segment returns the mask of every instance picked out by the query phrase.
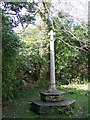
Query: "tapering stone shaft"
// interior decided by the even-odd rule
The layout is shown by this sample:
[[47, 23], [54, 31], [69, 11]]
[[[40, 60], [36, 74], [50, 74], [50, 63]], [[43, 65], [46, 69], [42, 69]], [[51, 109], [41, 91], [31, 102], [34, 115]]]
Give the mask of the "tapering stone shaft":
[[49, 34], [50, 36], [50, 85], [51, 83], [50, 87], [49, 92], [55, 92], [56, 90], [55, 77], [55, 64], [54, 51], [54, 37], [53, 37], [55, 34], [52, 29]]

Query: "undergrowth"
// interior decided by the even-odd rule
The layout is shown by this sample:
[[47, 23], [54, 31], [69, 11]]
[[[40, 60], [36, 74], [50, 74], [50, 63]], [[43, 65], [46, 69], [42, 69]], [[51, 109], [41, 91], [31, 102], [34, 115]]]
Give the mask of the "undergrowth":
[[[71, 85], [67, 85], [57, 86], [58, 89], [64, 91], [65, 91], [65, 98], [73, 100], [76, 100], [75, 107], [76, 108], [72, 109], [69, 111], [65, 113], [58, 115], [39, 115], [35, 113], [30, 110], [30, 103], [32, 100], [40, 98], [40, 94], [39, 93], [46, 88], [42, 87], [44, 88], [38, 86], [30, 88], [24, 87], [23, 88], [20, 92], [18, 97], [14, 99], [14, 101], [7, 106], [3, 108], [3, 118], [35, 118], [39, 119], [42, 118], [40, 119], [49, 118], [88, 118], [90, 114], [89, 109], [89, 99], [88, 101], [90, 93], [90, 92], [88, 88], [88, 85], [86, 84], [80, 85], [75, 84]], [[46, 89], [48, 89], [47, 87]]]

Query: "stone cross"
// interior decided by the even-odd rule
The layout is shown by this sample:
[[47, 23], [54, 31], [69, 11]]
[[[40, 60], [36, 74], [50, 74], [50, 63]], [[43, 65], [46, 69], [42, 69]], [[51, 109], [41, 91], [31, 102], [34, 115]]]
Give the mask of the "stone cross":
[[48, 91], [49, 92], [56, 92], [56, 88], [55, 79], [55, 64], [54, 51], [54, 36], [55, 34], [52, 29], [49, 34], [50, 36], [50, 87]]

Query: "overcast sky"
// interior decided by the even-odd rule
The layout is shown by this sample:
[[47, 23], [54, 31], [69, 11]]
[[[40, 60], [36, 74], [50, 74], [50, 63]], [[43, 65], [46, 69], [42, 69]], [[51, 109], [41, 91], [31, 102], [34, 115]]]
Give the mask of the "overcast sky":
[[52, 2], [53, 2], [55, 6], [54, 11], [62, 10], [63, 11], [66, 13], [70, 14], [71, 15], [75, 18], [79, 20], [84, 22], [85, 20], [87, 23], [88, 17], [88, 1], [90, 1], [90, 0], [52, 0]]
[[[90, 1], [90, 0], [52, 0], [53, 6], [54, 4], [54, 9], [53, 10], [55, 13], [62, 10], [63, 11], [66, 13], [67, 13], [72, 16], [77, 20], [81, 22], [81, 21], [84, 22], [88, 22], [88, 1]], [[23, 9], [22, 14], [25, 14], [25, 9]], [[40, 0], [35, 0], [37, 3], [39, 1], [40, 3]], [[43, 0], [47, 2], [48, 1], [50, 0]], [[31, 1], [33, 0], [29, 0]]]
[[[73, 16], [75, 18], [79, 20], [84, 22], [85, 20], [87, 23], [88, 17], [88, 1], [90, 1], [90, 0], [33, 0], [37, 2], [43, 1], [47, 2], [52, 1], [52, 2], [54, 6], [54, 10], [52, 10], [56, 13], [59, 9], [60, 12], [60, 10], [64, 11], [64, 12], [69, 14]], [[26, 0], [29, 1], [34, 1], [32, 0]]]
[[[87, 23], [88, 17], [88, 1], [90, 1], [90, 0], [51, 0], [53, 4], [54, 5], [54, 9], [52, 10], [56, 13], [59, 9], [60, 12], [60, 10], [64, 11], [64, 12], [69, 14], [73, 16], [75, 18], [79, 20], [84, 22], [85, 20]], [[37, 2], [44, 1], [49, 2], [50, 0], [33, 0]], [[34, 1], [32, 0], [26, 0], [29, 1]]]

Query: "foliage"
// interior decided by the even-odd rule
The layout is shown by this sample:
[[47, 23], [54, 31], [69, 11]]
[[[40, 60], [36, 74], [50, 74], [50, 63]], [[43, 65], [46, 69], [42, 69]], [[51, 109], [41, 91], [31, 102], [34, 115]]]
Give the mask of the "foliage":
[[19, 74], [21, 69], [23, 72], [21, 79], [25, 80], [25, 82], [38, 81], [40, 73], [40, 72], [42, 61], [41, 57], [40, 57], [38, 45], [30, 42], [25, 41], [27, 42], [21, 41], [21, 48], [19, 50], [19, 55], [17, 61], [18, 59], [17, 63], [18, 69]]
[[[55, 43], [56, 63], [56, 76], [57, 81], [60, 80], [62, 84], [66, 84], [70, 83], [75, 79], [77, 78], [77, 83], [79, 78], [80, 81], [78, 81], [83, 83], [85, 81], [83, 80], [87, 78], [87, 51], [79, 50], [77, 48], [77, 52], [76, 49], [74, 49], [78, 44], [78, 47], [80, 43], [76, 40], [69, 34], [67, 34], [64, 32], [57, 32], [55, 37], [56, 39]], [[74, 48], [70, 45], [73, 45], [73, 43], [75, 47]], [[75, 33], [78, 31], [74, 30]], [[87, 49], [87, 48], [88, 47], [84, 48]], [[80, 32], [80, 29], [79, 30]], [[80, 33], [81, 35], [81, 32]], [[78, 35], [79, 37], [79, 34]], [[66, 43], [68, 44], [65, 44]]]
[[[56, 21], [57, 25], [55, 27], [56, 31], [55, 40], [55, 55], [56, 73], [56, 79], [57, 83], [63, 84], [67, 84], [73, 82], [73, 81], [84, 83], [87, 78], [87, 48], [86, 46], [85, 48], [85, 43], [87, 47], [87, 44], [88, 43], [83, 42], [83, 40], [82, 39], [83, 45], [83, 46], [81, 46], [81, 42], [76, 39], [70, 34], [64, 31], [64, 28], [61, 22], [60, 21]], [[33, 27], [35, 28], [31, 30], [27, 29], [28, 30], [24, 32], [26, 33], [22, 33], [21, 38], [24, 39], [24, 43], [21, 45], [23, 45], [21, 49], [19, 66], [21, 62], [21, 68], [23, 68], [24, 72], [27, 71], [28, 73], [26, 80], [30, 78], [31, 79], [35, 81], [37, 80], [37, 81], [42, 77], [40, 76], [44, 70], [44, 76], [42, 81], [44, 82], [44, 78], [45, 80], [49, 80], [50, 79], [49, 74], [50, 73], [49, 69], [50, 58], [48, 57], [49, 55], [49, 38], [47, 34], [43, 36], [40, 36], [45, 33], [43, 33], [43, 29], [39, 33], [39, 28], [35, 27], [37, 28]], [[81, 29], [78, 25], [78, 27], [75, 27], [73, 31], [74, 34], [81, 38], [80, 36], [84, 36], [84, 40], [86, 38], [87, 40], [87, 36], [83, 35], [85, 34], [83, 30], [81, 33]], [[35, 68], [35, 64], [37, 63], [38, 64], [40, 69], [38, 71], [38, 68]], [[41, 45], [45, 47], [40, 48], [40, 41], [43, 45]], [[42, 56], [40, 53], [42, 52], [43, 51], [43, 57]], [[36, 73], [36, 80], [35, 80], [34, 76]], [[79, 49], [79, 47], [83, 47], [83, 49]], [[27, 66], [26, 69], [24, 68], [23, 67]], [[47, 73], [45, 73], [44, 69], [45, 69]], [[41, 39], [43, 39], [42, 43], [41, 40]], [[48, 51], [44, 51], [43, 50], [45, 50], [44, 49]], [[35, 71], [32, 70], [36, 69], [35, 70]], [[45, 40], [46, 42], [43, 41]], [[32, 75], [32, 78], [29, 77], [31, 77]], [[44, 36], [44, 40], [43, 38]], [[78, 45], [78, 49], [77, 47]], [[43, 66], [43, 70], [42, 68]], [[39, 72], [36, 72], [37, 71]], [[33, 72], [33, 75], [32, 74]], [[24, 79], [25, 81], [25, 78]], [[77, 81], [76, 80], [77, 78]]]
[[[2, 2], [2, 13], [8, 16], [9, 16], [10, 20], [11, 18], [11, 24], [12, 22], [11, 26], [14, 27], [16, 27], [21, 24], [21, 25], [23, 28], [27, 27], [28, 24], [34, 24], [35, 18], [35, 11], [34, 7], [35, 3], [33, 2], [27, 3], [29, 2]], [[21, 12], [26, 11], [23, 13]]]
[[[34, 7], [34, 3], [28, 3], [22, 2], [24, 3], [18, 2], [1, 2], [2, 6], [0, 6], [2, 10], [2, 49], [3, 47], [2, 51], [3, 53], [2, 58], [3, 62], [2, 66], [3, 82], [2, 84], [3, 88], [3, 105], [7, 103], [13, 99], [18, 93], [18, 91], [21, 87], [22, 83], [21, 79], [18, 79], [17, 72], [17, 63], [16, 65], [20, 44], [20, 39], [17, 35], [13, 30], [14, 27], [16, 27], [21, 24], [23, 28], [28, 27], [26, 26], [30, 23], [34, 24], [35, 16], [34, 18], [35, 14]], [[23, 14], [21, 14], [21, 11], [23, 11], [23, 9], [27, 11]]]
[[[55, 52], [56, 70], [56, 77], [57, 83], [59, 80], [61, 84], [66, 84], [71, 83], [75, 78], [75, 81], [77, 77], [77, 83], [78, 81], [83, 83], [87, 78], [88, 70], [87, 72], [88, 50], [88, 38], [87, 29], [87, 25], [85, 25], [81, 23], [78, 24], [75, 22], [73, 17], [64, 13], [60, 11], [59, 10], [56, 16], [53, 15], [52, 11], [49, 10], [53, 9], [53, 8], [52, 4], [49, 3], [50, 6], [47, 5], [47, 3], [42, 3], [41, 9], [39, 9], [39, 12], [42, 19], [47, 25], [47, 32], [48, 32], [52, 29], [56, 34], [54, 38], [55, 38]], [[42, 12], [42, 8], [43, 6], [43, 10]], [[48, 49], [49, 51], [49, 48]], [[49, 59], [48, 60], [49, 62]]]
[[[21, 76], [23, 76], [19, 78], [21, 79], [21, 78], [26, 82], [33, 82], [37, 81], [41, 83], [39, 84], [44, 84], [44, 80], [48, 79], [47, 78], [48, 64], [47, 65], [48, 61], [48, 56], [47, 52], [48, 52], [47, 48], [48, 44], [47, 44], [48, 42], [46, 34], [46, 30], [45, 26], [41, 20], [39, 24], [38, 22], [35, 26], [28, 26], [25, 30], [25, 31], [20, 34], [19, 35], [21, 39], [21, 48], [19, 50], [18, 63], [18, 67], [19, 71], [23, 71]], [[20, 31], [19, 30], [16, 32], [20, 33]]]
[[19, 42], [20, 41], [18, 36], [13, 32], [15, 31], [12, 31], [10, 24], [11, 24], [8, 17], [4, 16], [2, 16], [2, 54], [3, 52], [2, 57], [2, 62], [3, 60], [2, 67], [2, 71], [3, 81], [2, 79], [3, 83], [2, 81], [3, 90], [2, 94], [3, 98], [3, 104], [4, 104], [12, 99], [16, 93], [20, 86], [21, 81], [18, 81], [16, 78], [15, 72], [16, 70], [16, 57], [18, 52]]

